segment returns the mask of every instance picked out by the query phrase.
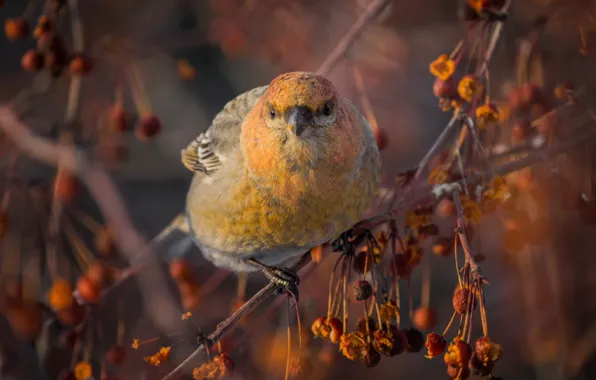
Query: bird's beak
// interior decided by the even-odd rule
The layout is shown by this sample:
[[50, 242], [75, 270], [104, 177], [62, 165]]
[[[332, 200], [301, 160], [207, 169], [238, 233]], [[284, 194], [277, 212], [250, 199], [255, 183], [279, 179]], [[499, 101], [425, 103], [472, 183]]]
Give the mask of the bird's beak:
[[286, 121], [288, 126], [296, 136], [301, 136], [301, 135], [307, 127], [310, 127], [312, 123], [312, 113], [308, 107], [304, 106], [299, 106], [289, 109], [286, 113]]

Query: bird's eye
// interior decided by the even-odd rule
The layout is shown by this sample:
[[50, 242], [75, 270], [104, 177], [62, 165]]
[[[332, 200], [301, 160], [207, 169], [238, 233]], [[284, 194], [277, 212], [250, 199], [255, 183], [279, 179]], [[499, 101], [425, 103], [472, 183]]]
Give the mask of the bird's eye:
[[271, 119], [274, 119], [276, 116], [276, 112], [274, 108], [272, 106], [269, 111], [269, 115]]
[[323, 105], [322, 112], [324, 116], [330, 116], [332, 113], [332, 107], [330, 103], [326, 103]]

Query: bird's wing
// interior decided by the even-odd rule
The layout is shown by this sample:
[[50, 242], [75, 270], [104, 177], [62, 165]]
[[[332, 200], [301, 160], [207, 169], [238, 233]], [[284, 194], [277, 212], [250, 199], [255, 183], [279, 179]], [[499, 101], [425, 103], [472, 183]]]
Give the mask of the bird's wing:
[[189, 144], [181, 151], [181, 159], [184, 166], [190, 171], [207, 175], [213, 174], [220, 167], [222, 162], [225, 161], [227, 155], [233, 151], [239, 143], [241, 127], [243, 121], [246, 116], [265, 92], [268, 86], [261, 86], [253, 89], [241, 94], [227, 103], [221, 111], [214, 118], [211, 125], [206, 132], [202, 133]]

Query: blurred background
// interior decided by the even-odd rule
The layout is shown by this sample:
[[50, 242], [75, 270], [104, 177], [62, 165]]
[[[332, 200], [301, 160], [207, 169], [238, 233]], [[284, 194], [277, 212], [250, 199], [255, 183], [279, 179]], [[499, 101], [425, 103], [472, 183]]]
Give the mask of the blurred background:
[[[315, 71], [370, 3], [370, 0], [236, 0], [104, 1], [86, 0], [79, 3], [87, 54], [93, 59], [93, 71], [84, 78], [78, 127], [92, 137], [107, 108], [114, 104], [119, 88], [128, 88], [122, 62], [133, 63], [139, 70], [146, 105], [163, 124], [160, 133], [144, 143], [130, 133], [117, 140], [128, 149], [127, 160], [119, 159], [112, 172], [136, 228], [148, 239], [157, 234], [182, 209], [191, 174], [180, 163], [180, 150], [209, 126], [211, 120], [227, 101], [247, 90], [267, 83], [279, 73], [296, 70]], [[482, 267], [491, 284], [485, 288], [491, 338], [503, 345], [503, 356], [493, 373], [507, 380], [596, 379], [595, 269], [593, 227], [582, 222], [569, 210], [558, 210], [551, 213], [552, 234], [546, 243], [511, 255], [501, 247], [502, 224], [496, 216], [484, 216], [473, 244], [488, 258]], [[329, 75], [340, 91], [361, 107], [352, 68], [355, 64], [363, 75], [365, 91], [379, 126], [387, 133], [387, 147], [382, 151], [384, 185], [394, 187], [397, 173], [416, 166], [450, 118], [438, 108], [428, 64], [441, 54], [448, 54], [467, 33], [468, 24], [461, 18], [464, 0], [393, 1], [364, 31], [346, 56]], [[536, 44], [540, 53], [540, 85], [551, 89], [559, 83], [575, 83], [590, 94], [593, 83], [594, 0], [514, 0], [489, 70], [494, 98], [502, 97], [516, 79], [515, 62], [519, 44], [541, 20], [547, 20]], [[93, 343], [106, 349], [115, 344], [119, 319], [125, 325], [122, 341], [127, 348], [126, 360], [114, 373], [122, 379], [159, 379], [172, 365], [152, 369], [142, 360], [160, 346], [143, 346], [138, 350], [128, 349], [133, 338], [146, 339], [168, 335], [156, 327], [146, 306], [151, 300], [132, 279], [107, 296], [94, 318], [103, 326]], [[12, 230], [3, 237], [0, 266], [3, 277], [37, 282], [32, 291], [43, 298], [52, 281], [45, 275], [48, 263], [32, 244], [49, 215], [48, 194], [32, 189], [12, 192], [8, 206]], [[64, 349], [62, 328], [47, 322], [36, 340], [19, 339], [8, 322], [0, 317], [0, 379], [56, 379], [60, 371], [71, 366], [71, 351]], [[286, 351], [287, 312], [285, 308], [264, 321], [265, 305], [233, 334], [238, 339], [251, 332], [230, 354], [244, 379], [283, 379]], [[447, 378], [442, 357], [430, 361], [421, 353], [385, 358], [372, 370], [343, 358], [329, 342], [313, 341], [313, 379], [342, 379], [434, 379]], [[0, 37], [0, 103], [5, 104], [37, 81], [47, 81], [43, 74], [23, 71], [21, 57], [36, 44], [34, 40], [12, 41]], [[28, 98], [26, 122], [39, 134], [52, 137], [64, 119], [70, 76], [66, 75], [53, 79], [47, 92]], [[236, 297], [237, 277], [231, 274], [202, 298], [192, 318], [199, 328], [208, 333], [229, 314]], [[336, 253], [323, 261], [301, 285], [302, 323], [307, 330], [314, 319], [326, 312], [329, 273], [337, 258]], [[438, 330], [442, 330], [450, 318], [452, 289], [458, 284], [453, 261], [428, 253], [432, 271], [431, 304], [438, 312]], [[199, 283], [213, 281], [215, 270], [181, 234], [174, 234], [154, 252], [165, 260], [161, 268], [166, 274], [168, 261], [184, 253], [193, 264]], [[43, 6], [42, 1], [0, 0], [0, 19], [22, 17], [34, 28]], [[11, 173], [32, 183], [49, 185], [55, 171], [20, 155]], [[175, 348], [174, 360], [183, 359], [192, 349], [197, 328], [189, 326], [186, 341]], [[100, 215], [89, 195], [83, 189], [72, 203], [91, 215]], [[250, 276], [246, 295], [250, 296], [266, 283], [260, 275]], [[420, 304], [420, 270], [412, 275], [413, 304]], [[6, 173], [13, 157], [10, 144], [2, 139], [2, 157]], [[163, 283], [176, 305], [180, 304], [173, 281]], [[71, 49], [70, 28], [66, 18], [59, 27]], [[548, 197], [536, 207], [551, 209], [555, 201]], [[453, 219], [439, 224], [446, 235], [453, 226]], [[134, 102], [125, 94], [124, 106], [134, 109]], [[178, 318], [178, 310], [162, 310]], [[402, 323], [408, 325], [409, 319], [404, 311]], [[478, 322], [473, 334], [481, 334]]]

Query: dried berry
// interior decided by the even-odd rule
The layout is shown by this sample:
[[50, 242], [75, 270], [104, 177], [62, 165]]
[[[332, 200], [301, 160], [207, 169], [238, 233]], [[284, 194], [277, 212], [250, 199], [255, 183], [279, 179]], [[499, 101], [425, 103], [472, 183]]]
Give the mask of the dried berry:
[[407, 346], [407, 338], [404, 332], [398, 329], [393, 324], [387, 329], [376, 330], [373, 336], [373, 346], [376, 351], [389, 357], [397, 355], [403, 352]]
[[332, 343], [337, 343], [340, 341], [343, 330], [343, 323], [337, 318], [332, 318], [328, 320], [326, 317], [319, 317], [312, 323], [311, 329], [315, 337], [319, 337], [323, 339], [330, 339]]
[[451, 379], [456, 380], [465, 380], [469, 378], [470, 374], [470, 370], [466, 367], [458, 367], [448, 366], [447, 373], [447, 374]]
[[373, 347], [369, 345], [369, 346], [366, 350], [366, 352], [362, 360], [366, 367], [370, 368], [374, 367], [378, 365], [381, 359], [381, 356]]
[[485, 363], [481, 360], [480, 360], [476, 354], [473, 354], [470, 360], [469, 364], [469, 368], [474, 375], [479, 376], [486, 376], [490, 375], [494, 367], [494, 362], [489, 362]]
[[457, 339], [451, 343], [450, 343], [447, 351], [444, 356], [444, 361], [448, 366], [452, 366], [457, 368], [468, 367], [468, 363], [472, 355], [472, 349], [468, 343], [460, 339]]
[[436, 312], [434, 309], [426, 307], [422, 307], [415, 310], [414, 313], [412, 322], [415, 327], [421, 330], [428, 330], [433, 329], [436, 325], [436, 318], [437, 320]]
[[[454, 309], [458, 314], [462, 315], [466, 314], [468, 308], [468, 304], [471, 293], [469, 289], [465, 288], [459, 288], [455, 290], [453, 295], [452, 304]], [[475, 304], [475, 300], [473, 297], [471, 301], [472, 303], [472, 310], [474, 310], [476, 305]]]
[[407, 345], [406, 350], [411, 353], [420, 352], [424, 346], [425, 342], [423, 334], [419, 330], [412, 328], [408, 328], [405, 332], [407, 340]]
[[357, 301], [361, 301], [369, 299], [372, 296], [373, 292], [373, 288], [371, 284], [367, 281], [365, 280], [358, 280], [354, 286], [354, 296]]
[[502, 349], [500, 345], [494, 342], [487, 336], [483, 336], [476, 341], [475, 346], [475, 353], [478, 357], [483, 363], [494, 362], [498, 361], [500, 358], [502, 353]]
[[391, 322], [395, 318], [399, 317], [400, 312], [399, 308], [394, 300], [389, 299], [382, 304], [379, 309], [379, 315], [382, 322]]
[[368, 345], [363, 337], [357, 333], [352, 332], [348, 333], [342, 334], [339, 342], [339, 347], [340, 351], [344, 356], [350, 360], [362, 360], [368, 352]]
[[447, 346], [447, 342], [445, 340], [442, 336], [434, 332], [427, 335], [426, 340], [425, 346], [426, 346], [428, 352], [426, 356], [428, 358], [432, 358], [436, 357], [444, 352]]

